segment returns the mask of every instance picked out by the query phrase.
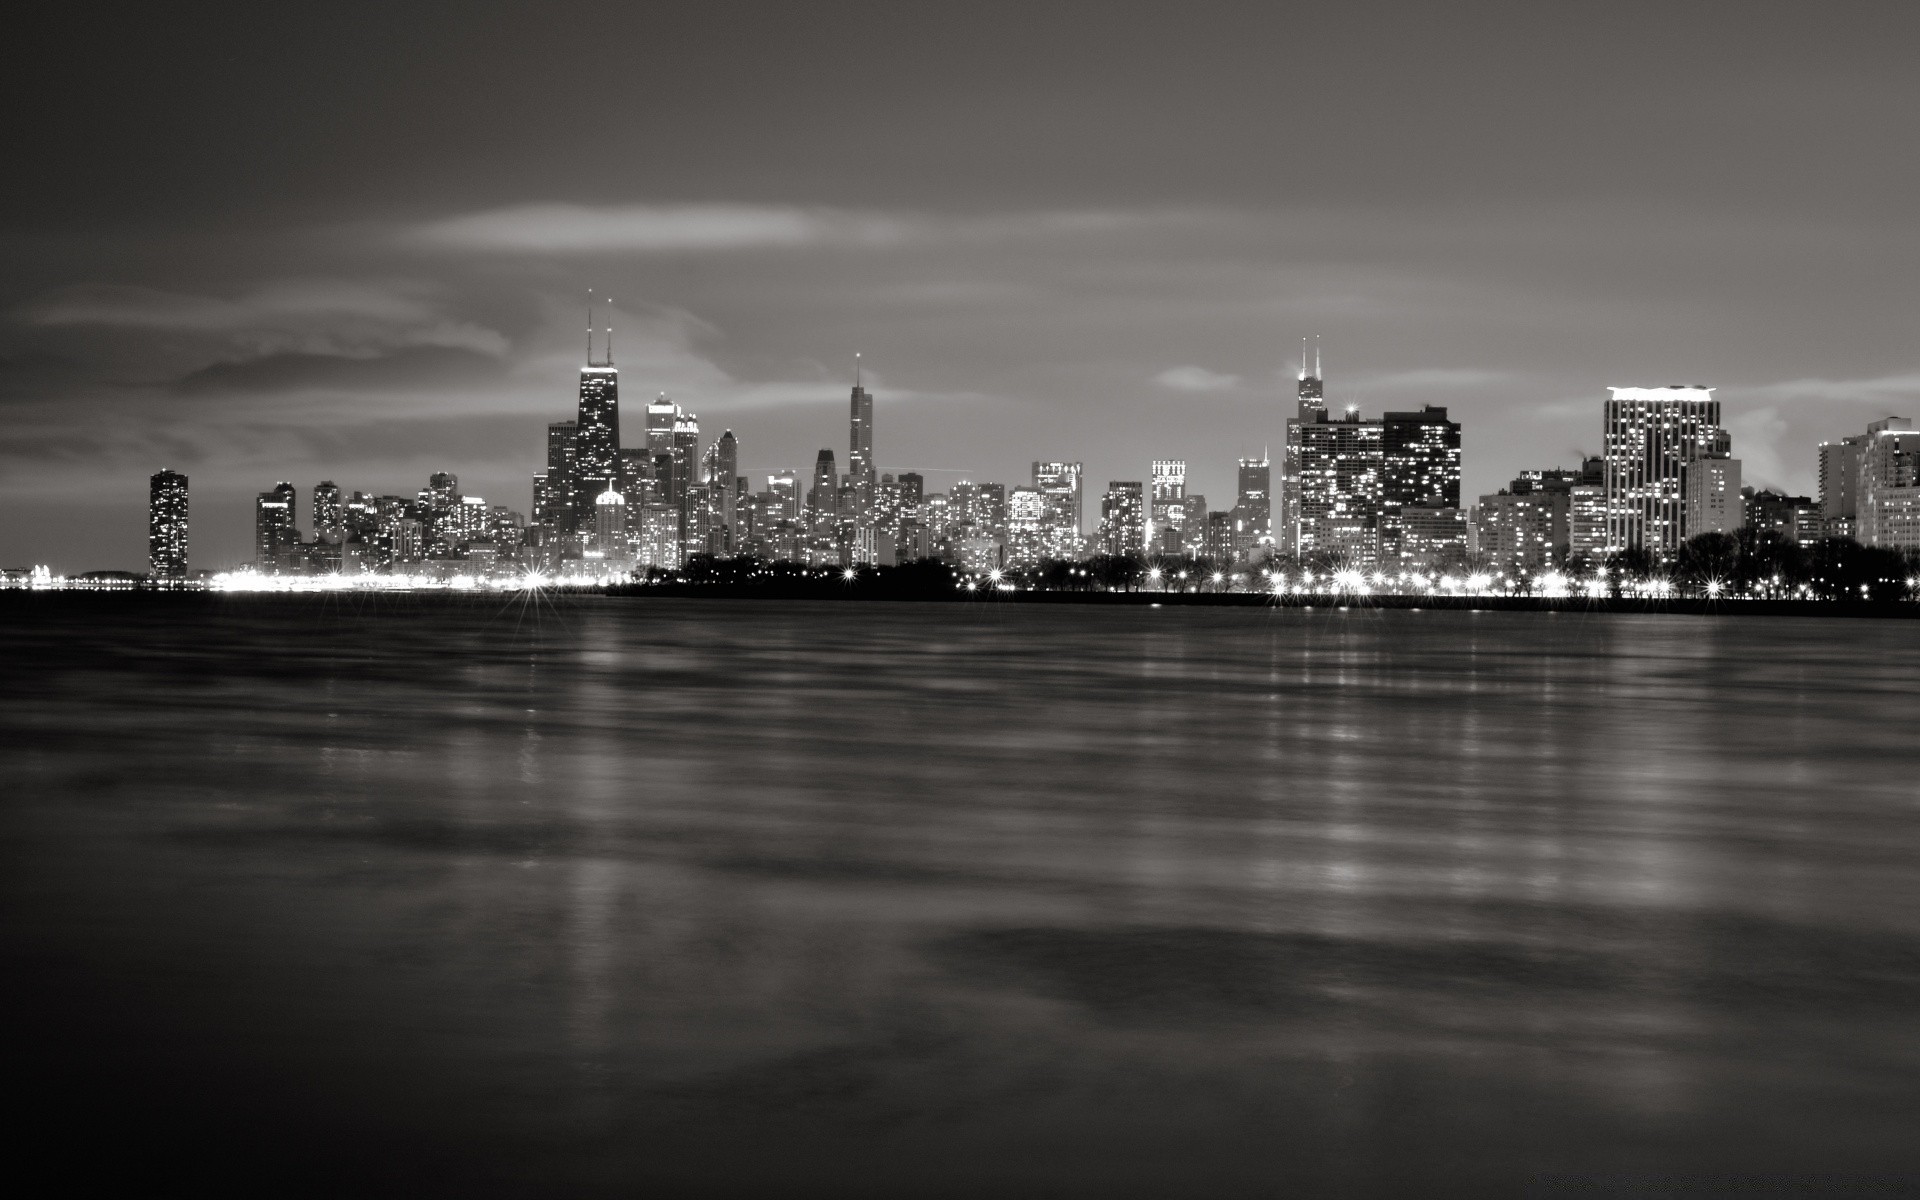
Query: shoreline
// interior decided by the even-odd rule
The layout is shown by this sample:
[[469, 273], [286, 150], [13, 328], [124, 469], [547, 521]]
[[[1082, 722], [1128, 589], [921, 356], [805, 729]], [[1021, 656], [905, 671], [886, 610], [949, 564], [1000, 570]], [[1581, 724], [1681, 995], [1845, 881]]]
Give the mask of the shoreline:
[[542, 589], [538, 592], [423, 589], [353, 591], [235, 592], [196, 590], [8, 590], [0, 593], [0, 606], [48, 604], [204, 604], [257, 600], [295, 600], [324, 603], [404, 597], [413, 600], [432, 597], [495, 605], [532, 595], [553, 599], [576, 596], [621, 599], [701, 599], [768, 602], [797, 601], [944, 603], [972, 605], [1085, 605], [1119, 607], [1279, 608], [1336, 611], [1377, 610], [1715, 616], [1771, 616], [1894, 619], [1920, 619], [1920, 601], [1852, 600], [1365, 595], [1180, 592], [978, 591], [920, 587], [878, 579], [849, 582], [829, 580], [748, 585], [671, 583]]

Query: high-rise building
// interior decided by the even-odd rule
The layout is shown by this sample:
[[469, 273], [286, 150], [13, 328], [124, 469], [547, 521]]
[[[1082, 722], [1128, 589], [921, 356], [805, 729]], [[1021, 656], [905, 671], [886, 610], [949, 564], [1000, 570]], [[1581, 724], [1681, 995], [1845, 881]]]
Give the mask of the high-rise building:
[[1863, 545], [1899, 550], [1920, 549], [1920, 435], [1908, 418], [1889, 417], [1870, 424], [1859, 458], [1858, 497], [1856, 539]]
[[1380, 560], [1390, 564], [1403, 559], [1401, 510], [1410, 506], [1432, 509], [1457, 508], [1460, 502], [1461, 462], [1461, 426], [1448, 419], [1447, 408], [1427, 405], [1416, 411], [1387, 412], [1382, 415]]
[[546, 472], [548, 500], [545, 506], [535, 504], [535, 522], [557, 539], [570, 537], [578, 530], [576, 464], [578, 422], [574, 419], [547, 424]]
[[330, 545], [340, 544], [344, 538], [344, 507], [341, 489], [330, 480], [323, 480], [313, 488], [311, 500], [314, 541]]
[[1402, 509], [1401, 557], [1399, 564], [1402, 568], [1424, 572], [1456, 570], [1466, 565], [1468, 546], [1467, 513], [1458, 507], [1433, 508], [1407, 506]]
[[1032, 468], [1034, 486], [1042, 496], [1045, 511], [1042, 519], [1044, 552], [1047, 557], [1064, 560], [1079, 559], [1083, 553], [1082, 536], [1083, 514], [1082, 463], [1033, 461]]
[[806, 498], [808, 525], [816, 531], [829, 529], [836, 523], [839, 513], [839, 483], [833, 450], [823, 447], [818, 453], [811, 486]]
[[606, 358], [599, 362], [593, 361], [591, 328], [588, 343], [588, 360], [580, 372], [573, 458], [575, 512], [582, 514], [592, 512], [600, 494], [616, 486], [620, 473], [620, 435], [618, 397], [618, 372], [613, 361], [609, 328]]
[[1744, 526], [1745, 518], [1741, 481], [1741, 461], [1728, 457], [1708, 457], [1686, 464], [1683, 481], [1685, 492], [1684, 508], [1685, 520], [1684, 536], [1689, 539], [1711, 532], [1732, 533]]
[[1111, 481], [1103, 497], [1100, 530], [1101, 552], [1108, 555], [1144, 557], [1146, 551], [1147, 523], [1143, 483], [1139, 481]]
[[1186, 517], [1186, 464], [1184, 460], [1151, 460], [1150, 479], [1148, 553], [1178, 555], [1182, 549], [1182, 531]]
[[1851, 538], [1856, 535], [1861, 459], [1870, 437], [1863, 434], [1820, 444], [1819, 449], [1819, 497], [1822, 516], [1826, 524], [1825, 536]]
[[184, 579], [188, 568], [188, 477], [166, 468], [150, 477], [149, 541], [150, 576], [157, 581], [172, 581]]
[[1726, 445], [1719, 405], [1707, 387], [1674, 385], [1661, 387], [1614, 387], [1604, 406], [1603, 421], [1608, 552], [1642, 548], [1661, 561], [1671, 561], [1686, 533], [1684, 476], [1689, 463], [1725, 452]]
[[706, 551], [715, 555], [731, 555], [738, 550], [736, 504], [737, 486], [738, 442], [729, 428], [708, 449], [703, 458], [702, 471], [706, 512]]
[[798, 523], [802, 519], [804, 498], [797, 482], [797, 473], [791, 469], [783, 469], [768, 475], [768, 491], [777, 498], [779, 505], [779, 519]]
[[1016, 486], [1009, 495], [1007, 509], [1008, 532], [1006, 544], [1006, 565], [1011, 568], [1030, 569], [1038, 566], [1046, 556], [1046, 524], [1048, 515], [1046, 498], [1037, 487]]
[[870, 504], [875, 480], [874, 447], [874, 416], [872, 395], [862, 386], [859, 370], [859, 356], [856, 354], [856, 379], [850, 395], [850, 442], [849, 471], [850, 483], [856, 492], [861, 509]]
[[627, 516], [625, 499], [618, 491], [607, 487], [595, 500], [594, 550], [604, 559], [617, 560], [625, 558], [627, 553]]
[[1230, 517], [1233, 528], [1233, 552], [1235, 558], [1246, 558], [1273, 544], [1271, 468], [1268, 458], [1264, 454], [1260, 459], [1243, 458], [1238, 461], [1238, 473], [1236, 502]]
[[1289, 453], [1294, 465], [1295, 499], [1291, 506], [1297, 555], [1322, 555], [1348, 568], [1365, 570], [1377, 564], [1380, 558], [1379, 526], [1382, 503], [1383, 423], [1365, 420], [1351, 407], [1337, 419], [1328, 419], [1324, 410], [1308, 410], [1303, 402], [1303, 416], [1289, 423]]
[[956, 484], [950, 493], [948, 506], [952, 521], [948, 535], [958, 538], [983, 538], [1004, 545], [1008, 535], [1007, 496], [1005, 485], [998, 483], [976, 483], [963, 480]]
[[1301, 365], [1297, 381], [1296, 414], [1287, 420], [1275, 529], [1276, 546], [1285, 554], [1301, 554], [1300, 535], [1302, 426], [1323, 420], [1327, 411], [1317, 341], [1311, 356], [1303, 337]]
[[295, 525], [296, 491], [292, 483], [282, 481], [271, 490], [259, 494], [256, 503], [255, 560], [257, 568], [265, 573], [288, 568], [287, 556], [299, 543], [299, 534]]

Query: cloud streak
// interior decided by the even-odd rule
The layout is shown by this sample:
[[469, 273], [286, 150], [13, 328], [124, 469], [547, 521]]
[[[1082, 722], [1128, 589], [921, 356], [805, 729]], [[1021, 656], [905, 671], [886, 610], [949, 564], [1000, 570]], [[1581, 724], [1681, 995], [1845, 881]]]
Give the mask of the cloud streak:
[[403, 244], [445, 251], [555, 255], [619, 253], [643, 255], [815, 247], [881, 247], [939, 241], [994, 242], [1025, 238], [1096, 235], [1191, 219], [1193, 214], [1169, 210], [1134, 212], [1075, 210], [1016, 213], [960, 218], [847, 209], [737, 203], [588, 205], [543, 201], [455, 215], [408, 227], [398, 237]]
[[1164, 370], [1154, 377], [1154, 382], [1163, 387], [1177, 391], [1192, 393], [1227, 391], [1236, 388], [1241, 382], [1240, 376], [1218, 372], [1196, 365], [1182, 365]]

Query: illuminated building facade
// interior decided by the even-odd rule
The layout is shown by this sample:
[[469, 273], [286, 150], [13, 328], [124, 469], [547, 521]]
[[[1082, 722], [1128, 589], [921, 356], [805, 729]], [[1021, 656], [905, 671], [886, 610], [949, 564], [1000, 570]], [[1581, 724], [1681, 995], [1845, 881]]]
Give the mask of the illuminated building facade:
[[290, 568], [289, 555], [297, 550], [300, 536], [295, 525], [296, 490], [291, 483], [282, 481], [271, 490], [259, 494], [256, 500], [254, 549], [256, 568], [266, 574]]
[[1920, 436], [1908, 418], [1890, 417], [1870, 424], [1859, 458], [1856, 539], [1863, 545], [1899, 550], [1920, 549]]
[[1327, 419], [1324, 411], [1289, 424], [1290, 446], [1297, 468], [1296, 554], [1324, 556], [1342, 567], [1365, 570], [1379, 563], [1383, 428], [1380, 421], [1365, 421], [1352, 409], [1335, 419]]
[[344, 538], [344, 507], [341, 490], [333, 481], [325, 480], [315, 486], [311, 495], [311, 505], [314, 540], [327, 544], [339, 544]]
[[1461, 465], [1461, 425], [1448, 419], [1447, 408], [1428, 405], [1416, 411], [1386, 412], [1382, 417], [1381, 509], [1379, 518], [1380, 560], [1389, 565], [1407, 560], [1403, 539], [1402, 510], [1410, 506], [1431, 509], [1458, 508], [1460, 503]]
[[1045, 557], [1063, 560], [1079, 559], [1084, 551], [1082, 533], [1083, 515], [1082, 464], [1078, 462], [1049, 462], [1033, 461], [1032, 466], [1033, 486], [1043, 497], [1042, 537]]
[[1232, 511], [1234, 557], [1249, 557], [1273, 543], [1272, 522], [1272, 474], [1269, 459], [1263, 455], [1260, 459], [1242, 458], [1238, 462], [1236, 503]]
[[1434, 507], [1406, 506], [1401, 510], [1400, 568], [1423, 572], [1444, 572], [1460, 569], [1466, 565], [1468, 545], [1468, 524], [1466, 512], [1456, 507]]
[[1151, 460], [1150, 471], [1151, 489], [1149, 515], [1148, 552], [1154, 554], [1179, 554], [1182, 548], [1182, 532], [1186, 519], [1186, 462], [1182, 460]]
[[1005, 560], [1007, 567], [1015, 569], [1030, 569], [1038, 566], [1046, 554], [1046, 525], [1048, 517], [1046, 496], [1036, 487], [1016, 486], [1008, 496], [1007, 509], [1008, 528]]
[[1106, 555], [1144, 557], [1146, 550], [1147, 526], [1143, 483], [1139, 481], [1111, 481], [1102, 499], [1100, 530], [1101, 552]]
[[1727, 452], [1719, 404], [1708, 387], [1675, 385], [1662, 387], [1614, 387], [1603, 408], [1604, 482], [1607, 513], [1607, 551], [1643, 549], [1660, 561], [1671, 561], [1685, 535], [1685, 474], [1688, 463]]
[[155, 581], [177, 581], [185, 578], [188, 570], [188, 523], [189, 513], [188, 478], [183, 474], [164, 468], [150, 477], [149, 536], [149, 572]]
[[1278, 549], [1287, 554], [1302, 554], [1300, 527], [1302, 504], [1301, 479], [1304, 426], [1323, 421], [1327, 410], [1317, 344], [1311, 356], [1303, 338], [1301, 365], [1297, 383], [1296, 414], [1287, 420], [1275, 537]]

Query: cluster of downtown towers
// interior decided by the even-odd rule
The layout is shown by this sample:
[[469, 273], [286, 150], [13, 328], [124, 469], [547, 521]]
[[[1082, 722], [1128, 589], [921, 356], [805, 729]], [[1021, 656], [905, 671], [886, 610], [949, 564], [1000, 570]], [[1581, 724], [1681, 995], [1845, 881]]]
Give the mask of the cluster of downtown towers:
[[[810, 478], [776, 471], [758, 491], [737, 470], [739, 445], [731, 429], [702, 448], [697, 418], [663, 395], [646, 405], [643, 441], [622, 444], [618, 373], [610, 352], [596, 362], [590, 338], [574, 419], [548, 425], [546, 467], [533, 475], [531, 518], [460, 492], [453, 473], [435, 474], [414, 497], [351, 493], [323, 481], [312, 491], [312, 539], [299, 533], [294, 485], [282, 483], [256, 500], [254, 567], [268, 573], [393, 572], [486, 575], [507, 571], [612, 580], [646, 568], [679, 568], [695, 555], [740, 556], [839, 567], [939, 558], [965, 570], [1023, 569], [1096, 555], [1193, 558], [1215, 568], [1286, 560], [1314, 569], [1392, 573], [1449, 571], [1476, 565], [1520, 572], [1547, 570], [1632, 549], [1669, 561], [1687, 537], [1757, 525], [1796, 542], [1840, 535], [1897, 547], [1920, 545], [1920, 437], [1903, 418], [1877, 422], [1865, 435], [1822, 445], [1820, 500], [1745, 489], [1711, 389], [1700, 387], [1615, 388], [1603, 404], [1604, 452], [1575, 468], [1526, 471], [1470, 509], [1460, 504], [1461, 426], [1434, 405], [1364, 420], [1356, 410], [1329, 412], [1317, 350], [1299, 374], [1296, 411], [1287, 421], [1277, 491], [1269, 459], [1240, 459], [1235, 504], [1220, 511], [1186, 489], [1184, 460], [1152, 460], [1150, 480], [1109, 482], [1092, 535], [1086, 533], [1081, 463], [1035, 461], [1028, 485], [960, 481], [943, 494], [927, 492], [920, 474], [878, 472], [874, 455], [874, 399], [857, 376], [851, 391], [848, 459], [842, 472], [832, 449], [820, 449]], [[151, 480], [150, 547], [155, 578], [186, 576], [186, 478], [164, 470]]]

